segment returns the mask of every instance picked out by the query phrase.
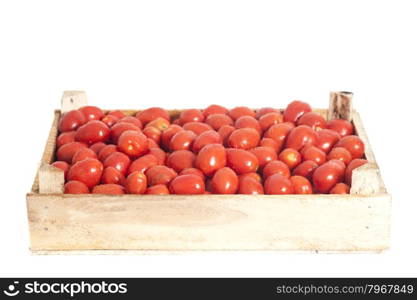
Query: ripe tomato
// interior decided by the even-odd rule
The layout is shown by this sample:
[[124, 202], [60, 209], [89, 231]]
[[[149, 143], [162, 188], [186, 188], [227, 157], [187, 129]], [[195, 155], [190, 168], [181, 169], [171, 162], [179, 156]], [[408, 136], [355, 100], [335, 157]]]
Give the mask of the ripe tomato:
[[206, 131], [202, 133], [198, 136], [196, 138], [194, 141], [192, 149], [193, 149], [193, 152], [197, 153], [205, 146], [209, 144], [222, 144], [222, 140], [220, 135], [215, 131], [213, 130], [209, 130], [211, 131]]
[[350, 194], [350, 188], [347, 184], [343, 183], [337, 183], [330, 191], [329, 193], [332, 194]]
[[265, 184], [264, 183], [265, 194], [292, 194], [294, 193], [294, 189], [292, 184], [290, 180], [280, 174], [273, 174], [266, 179]]
[[340, 135], [336, 132], [332, 130], [327, 129], [323, 129], [317, 132], [317, 139], [315, 145], [317, 147], [326, 153], [328, 153], [333, 147], [340, 139]]
[[280, 150], [279, 145], [276, 141], [270, 138], [262, 138], [260, 142], [260, 146], [263, 147], [267, 147], [271, 148], [276, 152], [278, 152]]
[[188, 150], [180, 150], [172, 152], [167, 158], [166, 162], [167, 166], [173, 168], [176, 172], [180, 172], [185, 169], [194, 167], [193, 166], [196, 158], [196, 155], [192, 152]]
[[157, 107], [154, 107], [141, 111], [136, 114], [136, 117], [141, 121], [143, 125], [145, 125], [150, 122], [159, 117], [166, 119], [166, 120], [170, 121], [170, 117], [168, 112], [165, 109]]
[[315, 130], [317, 131], [326, 128], [326, 121], [322, 116], [317, 113], [313, 112], [307, 112], [300, 117], [297, 122], [297, 125], [305, 125], [311, 127]]
[[166, 150], [169, 149], [169, 144], [171, 139], [174, 135], [180, 131], [183, 131], [184, 129], [178, 125], [172, 124], [167, 128], [167, 129], [162, 132], [161, 139], [161, 143], [162, 145]]
[[265, 165], [265, 166], [262, 171], [263, 175], [263, 178], [266, 179], [271, 176], [275, 174], [279, 174], [285, 177], [285, 178], [289, 178], [291, 174], [289, 167], [283, 162], [278, 160], [274, 160], [276, 161], [272, 161]]
[[71, 180], [64, 184], [64, 193], [67, 194], [86, 194], [90, 193], [89, 188], [82, 182], [74, 180]]
[[230, 135], [236, 128], [230, 125], [222, 125], [218, 130], [218, 132], [222, 140], [223, 145], [226, 147], [228, 147], [228, 140]]
[[346, 169], [345, 174], [345, 180], [348, 185], [351, 185], [352, 183], [352, 174], [353, 170], [367, 163], [368, 163], [368, 161], [364, 159], [353, 159], [349, 164]]
[[314, 146], [306, 146], [308, 147], [304, 147], [301, 151], [302, 156], [304, 161], [313, 161], [319, 165], [324, 164], [322, 163], [326, 162], [326, 153], [324, 152], [320, 149]]
[[229, 147], [241, 149], [245, 149], [245, 150], [254, 148], [258, 146], [260, 139], [260, 134], [255, 129], [251, 128], [240, 128], [242, 129], [238, 129], [231, 133], [229, 137], [228, 142]]
[[97, 157], [96, 153], [92, 150], [88, 148], [81, 148], [75, 153], [72, 159], [72, 164], [74, 164], [79, 161], [83, 160], [87, 158], [93, 158], [97, 159]]
[[297, 150], [290, 148], [286, 148], [280, 153], [278, 157], [280, 161], [284, 162], [291, 170], [301, 163], [302, 159], [301, 155]]
[[118, 110], [114, 110], [109, 112], [108, 111], [107, 116], [113, 116], [117, 118], [118, 119], [120, 119], [126, 116], [122, 111]]
[[63, 161], [56, 161], [51, 164], [51, 165], [62, 170], [63, 172], [64, 170], [64, 178], [65, 178], [70, 167], [70, 166], [67, 162]]
[[238, 178], [236, 174], [231, 168], [225, 167], [217, 170], [212, 178], [211, 182], [212, 188], [214, 193], [221, 194], [235, 194], [238, 188]]
[[110, 128], [115, 124], [116, 124], [119, 119], [119, 118], [113, 115], [107, 115], [105, 116], [100, 120], [104, 123]]
[[102, 148], [103, 149], [106, 145], [106, 144], [102, 142], [98, 142], [93, 144], [89, 147], [92, 151], [94, 151], [98, 156], [98, 154]]
[[129, 130], [122, 133], [118, 140], [118, 149], [122, 152], [126, 154], [131, 157], [138, 157], [142, 155], [147, 152], [148, 148], [148, 144], [147, 137], [143, 133], [133, 130]]
[[210, 144], [203, 147], [199, 152], [196, 158], [195, 162], [195, 166], [203, 172], [207, 176], [213, 175], [215, 171], [226, 166], [226, 151], [223, 145], [217, 144]]
[[137, 172], [145, 173], [145, 171], [154, 166], [158, 165], [158, 161], [157, 157], [151, 154], [147, 154], [133, 161], [130, 165], [128, 170], [128, 174], [135, 172], [139, 171]]
[[117, 184], [124, 185], [125, 182], [125, 178], [123, 174], [115, 168], [113, 167], [106, 167], [103, 172], [101, 179], [101, 183], [106, 184]]
[[288, 148], [292, 148], [296, 150], [299, 150], [306, 146], [314, 145], [316, 143], [317, 139], [317, 132], [314, 131], [311, 127], [304, 125], [300, 125], [291, 130], [288, 135], [286, 142], [286, 147]]
[[144, 194], [147, 188], [147, 179], [144, 173], [137, 171], [135, 171], [130, 174], [126, 179], [125, 185], [126, 191], [130, 194]]
[[165, 163], [167, 154], [161, 149], [160, 148], [152, 147], [154, 148], [149, 148], [148, 154], [152, 154], [153, 155], [157, 158], [158, 164], [159, 165], [164, 165]]
[[186, 168], [188, 169], [184, 169], [178, 174], [181, 175], [189, 175], [189, 174], [198, 176], [203, 180], [205, 180], [205, 176], [203, 172], [200, 170], [196, 168]]
[[110, 130], [107, 125], [100, 121], [94, 120], [88, 122], [77, 129], [75, 136], [75, 140], [81, 142], [85, 143], [90, 145], [99, 142], [103, 142], [107, 141], [110, 135]]
[[224, 125], [233, 125], [233, 121], [228, 115], [222, 114], [211, 114], [206, 118], [205, 123], [209, 125], [215, 130], [217, 130]]
[[177, 132], [171, 139], [169, 145], [169, 147], [171, 151], [184, 150], [188, 150], [192, 148], [192, 145], [196, 137], [195, 133], [191, 131], [185, 130], [184, 130]]
[[252, 177], [247, 176], [245, 177], [240, 177], [239, 180], [238, 193], [241, 194], [255, 195], [264, 194], [264, 189], [260, 181], [257, 180]]
[[152, 121], [148, 123], [147, 123], [145, 127], [154, 127], [161, 131], [163, 131], [167, 129], [170, 125], [170, 121], [164, 118], [158, 117]]
[[345, 165], [348, 165], [352, 159], [350, 152], [346, 149], [341, 147], [334, 147], [329, 153], [327, 156], [327, 158], [328, 160], [335, 159], [341, 160]]
[[61, 146], [57, 151], [57, 160], [64, 161], [68, 163], [72, 163], [72, 159], [75, 153], [82, 148], [87, 148], [87, 145], [83, 143], [77, 142], [71, 142]]
[[284, 144], [287, 137], [292, 128], [289, 124], [284, 123], [280, 123], [280, 124], [273, 125], [265, 132], [264, 137], [265, 138], [270, 138], [274, 140], [278, 145], [278, 149], [280, 150]]
[[153, 140], [157, 145], [160, 143], [162, 132], [158, 129], [155, 127], [148, 127], [148, 126], [142, 131], [145, 136], [149, 139]]
[[290, 180], [293, 186], [295, 195], [296, 194], [311, 194], [313, 193], [313, 189], [311, 184], [309, 180], [307, 178], [300, 176], [292, 176], [291, 175]]
[[213, 130], [213, 128], [209, 125], [205, 123], [199, 122], [189, 122], [183, 125], [183, 127], [184, 130], [189, 130], [195, 133], [197, 136], [207, 131]]
[[313, 174], [313, 183], [316, 191], [320, 193], [328, 193], [333, 186], [337, 183], [342, 182], [344, 174], [344, 170], [335, 162], [341, 163], [344, 168], [344, 164], [339, 161], [335, 160], [330, 160], [318, 167], [316, 169]]
[[96, 120], [101, 120], [104, 116], [104, 115], [103, 111], [99, 108], [95, 106], [85, 106], [78, 109], [81, 111], [87, 121]]
[[254, 172], [252, 172], [248, 173], [242, 174], [238, 176], [239, 180], [240, 181], [244, 179], [242, 178], [249, 177], [250, 177], [254, 179], [259, 182], [262, 182], [262, 178], [261, 177], [258, 173]]
[[199, 110], [197, 109], [189, 109], [182, 111], [179, 118], [180, 121], [178, 122], [183, 125], [189, 122], [203, 122], [205, 118], [204, 114]]
[[156, 166], [150, 167], [150, 168], [146, 170], [145, 174], [147, 178], [148, 184], [149, 185], [165, 184], [169, 184], [178, 174], [171, 168], [164, 166], [158, 165]]
[[150, 187], [146, 190], [146, 194], [161, 195], [170, 194], [169, 190], [166, 185], [162, 184], [158, 184]]
[[232, 109], [229, 111], [229, 115], [233, 120], [237, 120], [239, 118], [243, 116], [249, 116], [254, 117], [256, 116], [255, 112], [251, 109], [247, 107], [243, 106], [239, 106], [241, 107], [236, 107]]
[[117, 152], [117, 147], [118, 146], [109, 144], [110, 145], [107, 145], [100, 150], [98, 154], [98, 159], [103, 162], [109, 155], [115, 152]]
[[259, 118], [259, 123], [262, 130], [262, 131], [266, 131], [267, 130], [272, 126], [283, 122], [283, 117], [281, 113], [277, 112], [270, 112], [263, 115]]
[[303, 176], [304, 177], [310, 180], [312, 179], [312, 176], [315, 170], [318, 166], [319, 165], [315, 162], [310, 160], [305, 160], [307, 161], [304, 161], [296, 167], [293, 171], [293, 175]]
[[130, 160], [128, 156], [123, 153], [119, 152], [115, 152], [111, 154], [104, 160], [103, 164], [105, 168], [106, 167], [113, 167], [115, 168], [124, 175], [125, 175], [130, 165]]
[[244, 116], [240, 117], [235, 121], [234, 126], [237, 128], [235, 129], [246, 128], [251, 128], [255, 129], [260, 135], [262, 132], [262, 130], [260, 125], [258, 121], [254, 117], [248, 116]]
[[123, 186], [116, 184], [99, 184], [101, 185], [94, 186], [92, 190], [92, 193], [95, 194], [110, 194], [112, 195], [125, 194], [125, 190]]
[[256, 111], [256, 116], [254, 116], [258, 119], [259, 119], [264, 115], [268, 113], [273, 112], [280, 113], [280, 111], [281, 110], [270, 107], [265, 107], [261, 108], [257, 110]]
[[226, 150], [227, 158], [227, 166], [231, 168], [238, 174], [243, 174], [247, 173], [256, 172], [258, 168], [259, 164], [258, 160], [255, 154], [245, 150], [241, 149], [232, 149], [230, 148]]
[[118, 120], [117, 123], [130, 123], [134, 125], [140, 129], [144, 128], [143, 127], [143, 125], [139, 119], [135, 117], [131, 116], [127, 116]]
[[127, 123], [121, 122], [123, 123], [118, 123], [114, 125], [111, 129], [110, 138], [111, 136], [111, 141], [115, 144], [119, 143], [118, 142], [118, 140], [122, 133], [126, 132], [124, 131], [132, 130], [136, 131], [141, 132], [140, 128], [131, 123]]
[[65, 144], [76, 141], [75, 140], [75, 131], [69, 131], [65, 132], [62, 132], [57, 138], [56, 143], [56, 147], [58, 148]]
[[62, 115], [62, 116], [59, 123], [58, 128], [60, 132], [74, 131], [75, 130], [82, 125], [86, 123], [87, 120], [82, 112], [78, 110], [71, 110]]
[[100, 181], [103, 170], [103, 164], [99, 160], [91, 158], [87, 158], [72, 165], [69, 170], [67, 176], [68, 181], [75, 180], [83, 182], [86, 186], [90, 188], [98, 184]]
[[336, 143], [335, 147], [342, 147], [347, 149], [350, 153], [352, 157], [352, 159], [361, 158], [364, 154], [364, 144], [361, 139], [357, 136], [352, 135], [348, 135], [340, 139], [341, 140], [337, 143]]
[[205, 191], [205, 184], [203, 180], [199, 177], [195, 175], [180, 175], [171, 181], [169, 188], [171, 194], [203, 194]]
[[336, 119], [328, 121], [327, 126], [327, 128], [335, 131], [342, 137], [353, 134], [353, 127], [352, 123], [346, 120], [340, 119]]
[[206, 117], [212, 114], [226, 114], [228, 113], [228, 109], [222, 106], [213, 104], [215, 105], [213, 105], [208, 106], [205, 110], [204, 108], [203, 113], [205, 117]]
[[283, 121], [296, 123], [297, 120], [304, 114], [312, 111], [310, 105], [304, 102], [295, 100], [290, 103], [286, 108], [283, 115], [284, 119], [285, 120]]
[[256, 155], [257, 158], [259, 163], [259, 167], [263, 168], [268, 162], [272, 161], [277, 159], [277, 153], [272, 148], [268, 147], [257, 147], [252, 149], [249, 151]]

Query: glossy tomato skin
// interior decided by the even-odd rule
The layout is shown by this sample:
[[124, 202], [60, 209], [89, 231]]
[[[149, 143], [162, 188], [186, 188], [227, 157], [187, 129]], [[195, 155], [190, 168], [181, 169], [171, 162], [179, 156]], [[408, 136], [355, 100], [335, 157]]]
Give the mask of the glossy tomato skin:
[[242, 149], [246, 150], [254, 148], [258, 146], [260, 139], [260, 134], [255, 129], [251, 128], [240, 128], [242, 129], [237, 129], [233, 132], [231, 134], [229, 137], [228, 142], [229, 147], [234, 148]]
[[186, 168], [188, 169], [184, 169], [178, 174], [181, 175], [195, 175], [199, 177], [203, 180], [205, 180], [205, 176], [203, 172], [200, 170], [196, 168]]
[[111, 115], [107, 115], [105, 116], [100, 120], [104, 123], [110, 128], [114, 125], [116, 124], [119, 119], [119, 118], [115, 117], [117, 116]]
[[78, 129], [81, 125], [85, 124], [87, 120], [86, 119], [83, 113], [78, 110], [73, 110], [66, 112], [61, 118], [58, 127], [58, 128], [60, 132], [74, 131]]
[[252, 149], [249, 151], [256, 155], [257, 158], [259, 163], [259, 167], [263, 168], [268, 162], [272, 161], [277, 159], [277, 154], [275, 150], [269, 147], [256, 147]]
[[276, 174], [269, 176], [266, 180], [264, 186], [265, 194], [272, 194], [277, 195], [288, 194], [292, 194], [294, 193], [294, 189], [292, 184], [290, 180], [280, 174]]
[[152, 185], [151, 186], [159, 184], [168, 184], [178, 175], [176, 171], [171, 168], [164, 166], [159, 165], [151, 167], [145, 172], [148, 181], [148, 185]]
[[264, 137], [265, 138], [270, 138], [274, 140], [278, 145], [278, 151], [282, 148], [288, 135], [292, 129], [293, 127], [290, 125], [285, 123], [281, 123], [279, 124], [273, 125], [265, 132]]
[[89, 147], [92, 151], [94, 151], [98, 156], [98, 154], [102, 148], [103, 149], [106, 145], [106, 144], [102, 142], [98, 142], [93, 144]]
[[119, 138], [117, 144], [120, 151], [124, 153], [130, 157], [138, 157], [144, 154], [148, 151], [148, 144], [147, 137], [141, 132], [133, 130], [129, 130], [122, 133]]
[[348, 185], [344, 183], [337, 183], [330, 191], [329, 193], [332, 194], [350, 194], [350, 189], [349, 185]]
[[240, 194], [257, 195], [264, 194], [264, 190], [263, 186], [261, 182], [252, 177], [245, 177], [239, 178], [239, 181], [238, 194]]
[[349, 164], [346, 169], [345, 174], [345, 180], [348, 185], [351, 185], [352, 183], [352, 174], [353, 170], [369, 162], [365, 159], [353, 159]]
[[300, 153], [296, 150], [291, 148], [286, 148], [280, 153], [278, 157], [280, 161], [284, 162], [289, 168], [291, 170], [301, 163], [302, 159], [302, 157]]
[[168, 112], [164, 109], [159, 107], [152, 107], [137, 113], [136, 116], [142, 123], [144, 125], [145, 125], [150, 122], [159, 117], [166, 119], [166, 120], [170, 121], [170, 117]]
[[234, 125], [236, 129], [245, 128], [251, 128], [255, 129], [260, 135], [262, 132], [262, 130], [260, 125], [258, 121], [254, 117], [248, 116], [241, 116], [243, 117], [239, 117], [235, 122]]
[[284, 111], [283, 118], [284, 116], [284, 121], [296, 123], [299, 118], [304, 114], [312, 111], [312, 110], [309, 104], [301, 101], [296, 100], [294, 101], [293, 101], [289, 104], [288, 105]]
[[249, 116], [254, 117], [256, 116], [255, 112], [251, 109], [245, 106], [240, 106], [234, 108], [229, 111], [229, 115], [233, 120], [237, 120], [239, 118], [243, 116]]
[[335, 131], [328, 129], [323, 129], [317, 132], [317, 139], [315, 145], [317, 147], [321, 150], [327, 154], [340, 139], [341, 138], [339, 134]]
[[188, 150], [179, 150], [171, 153], [167, 158], [167, 159], [166, 163], [168, 167], [173, 168], [176, 172], [180, 172], [185, 169], [194, 167], [196, 156], [194, 153]]
[[142, 132], [147, 138], [153, 140], [157, 145], [160, 143], [162, 132], [158, 129], [154, 127], [146, 127]]
[[103, 172], [102, 174], [101, 181], [102, 184], [117, 184], [124, 185], [125, 179], [124, 175], [114, 167], [106, 167]]
[[99, 108], [95, 106], [85, 106], [80, 108], [79, 107], [79, 111], [83, 113], [84, 116], [87, 121], [96, 120], [101, 120], [104, 116], [104, 115], [103, 111]]
[[147, 188], [146, 193], [146, 194], [159, 195], [163, 195], [170, 194], [169, 190], [167, 186], [163, 184], [159, 184], [157, 185], [151, 186]]
[[280, 146], [276, 141], [271, 138], [262, 138], [259, 144], [262, 147], [268, 147], [272, 149], [276, 152], [278, 152], [280, 150]]
[[67, 173], [70, 167], [70, 166], [67, 162], [63, 161], [56, 161], [51, 164], [51, 165], [62, 170], [63, 172], [64, 170], [64, 178], [66, 178]]
[[75, 136], [75, 140], [81, 142], [85, 143], [89, 145], [99, 142], [106, 142], [110, 135], [110, 130], [107, 125], [100, 121], [92, 120], [81, 126], [77, 130]]
[[93, 158], [97, 159], [97, 157], [96, 153], [92, 150], [88, 148], [81, 148], [75, 153], [72, 159], [72, 164], [74, 164], [79, 161], [83, 160], [87, 158]]
[[70, 167], [67, 176], [68, 181], [74, 180], [83, 182], [86, 186], [90, 188], [98, 184], [100, 181], [103, 170], [103, 165], [98, 159], [88, 158], [78, 162]]
[[87, 148], [87, 145], [83, 143], [77, 142], [71, 142], [61, 146], [57, 151], [57, 160], [64, 161], [68, 163], [72, 163], [72, 159], [76, 152], [82, 148]]
[[224, 107], [219, 105], [214, 104], [209, 106], [205, 109], [203, 111], [204, 116], [206, 117], [212, 114], [226, 114], [228, 113], [228, 109]]
[[86, 194], [90, 193], [89, 188], [82, 182], [74, 180], [71, 180], [64, 184], [64, 193], [67, 194]]
[[346, 149], [351, 153], [352, 159], [361, 158], [363, 157], [365, 149], [364, 143], [362, 141], [358, 136], [350, 135], [349, 135], [342, 138], [341, 139], [335, 146], [336, 147], [342, 147]]
[[169, 145], [169, 147], [171, 151], [184, 150], [190, 150], [197, 135], [193, 132], [188, 130], [184, 130], [177, 132], [171, 139]]
[[275, 108], [269, 107], [264, 107], [262, 108], [261, 108], [257, 110], [256, 111], [256, 119], [259, 119], [264, 115], [268, 113], [273, 112], [280, 113], [280, 110]]
[[150, 168], [154, 166], [158, 165], [158, 161], [157, 157], [151, 154], [147, 154], [133, 161], [130, 165], [127, 173], [130, 174], [134, 172], [139, 172], [144, 173]]
[[274, 160], [276, 161], [272, 161], [265, 165], [265, 166], [262, 171], [263, 175], [263, 178], [266, 179], [271, 176], [275, 174], [279, 174], [285, 177], [285, 178], [289, 178], [291, 174], [289, 167], [283, 162], [278, 160]]
[[193, 152], [197, 153], [205, 146], [209, 144], [222, 144], [222, 140], [220, 135], [215, 131], [213, 130], [209, 130], [211, 131], [206, 131], [202, 133], [198, 136], [196, 138], [194, 141], [193, 146], [192, 148]]
[[117, 147], [118, 146], [109, 144], [110, 145], [107, 145], [100, 150], [98, 154], [98, 159], [103, 162], [109, 155], [115, 152], [117, 152]]
[[210, 144], [203, 147], [199, 152], [196, 158], [195, 163], [196, 168], [200, 169], [206, 176], [211, 176], [219, 169], [225, 167], [227, 162], [226, 157], [226, 151], [223, 145], [217, 144]]
[[215, 173], [211, 181], [213, 192], [219, 194], [235, 194], [238, 188], [238, 178], [236, 174], [232, 169], [228, 167], [223, 167], [225, 168], [218, 169]]
[[75, 131], [69, 131], [65, 132], [62, 132], [57, 138], [56, 143], [56, 147], [58, 148], [65, 144], [76, 141], [75, 140]]
[[297, 122], [297, 125], [305, 125], [310, 127], [314, 130], [318, 131], [322, 129], [326, 128], [327, 123], [326, 121], [322, 116], [317, 113], [313, 112], [307, 112], [300, 117]]
[[316, 162], [309, 160], [305, 160], [296, 167], [293, 171], [293, 175], [303, 176], [309, 180], [311, 180], [315, 169], [319, 166], [318, 165]]
[[181, 126], [175, 124], [171, 124], [167, 129], [163, 131], [161, 137], [161, 141], [162, 147], [166, 148], [164, 149], [169, 149], [169, 144], [172, 137], [177, 133], [184, 130]]
[[263, 115], [259, 118], [259, 124], [262, 130], [263, 131], [264, 131], [268, 130], [271, 126], [282, 123], [283, 121], [283, 117], [281, 113], [277, 112], [270, 112]]
[[223, 114], [211, 114], [206, 118], [205, 123], [209, 125], [215, 130], [217, 130], [224, 125], [233, 125], [234, 122], [233, 122], [232, 118], [227, 115]]
[[333, 159], [337, 159], [341, 161], [346, 165], [348, 165], [352, 159], [352, 157], [350, 153], [347, 149], [340, 147], [334, 147], [329, 153], [327, 156], [328, 161], [329, 160]]
[[99, 184], [101, 185], [94, 186], [92, 190], [92, 193], [95, 194], [103, 194], [116, 195], [125, 194], [125, 190], [123, 186], [116, 184]]
[[301, 151], [302, 157], [304, 161], [313, 161], [319, 165], [324, 164], [322, 163], [326, 162], [326, 153], [317, 147], [313, 146], [306, 146], [308, 147], [304, 147]]
[[140, 120], [132, 116], [127, 116], [122, 118], [118, 120], [117, 119], [117, 123], [130, 123], [134, 125], [140, 129], [144, 128], [143, 127], [143, 125]]
[[229, 125], [222, 125], [218, 130], [218, 132], [222, 140], [223, 145], [226, 147], [228, 147], [228, 141], [229, 137], [234, 130], [237, 129], [233, 126]]
[[205, 118], [204, 114], [199, 110], [197, 109], [189, 109], [182, 111], [179, 118], [180, 121], [178, 122], [183, 125], [189, 122], [203, 122]]
[[153, 148], [149, 148], [148, 154], [154, 155], [157, 159], [158, 163], [158, 165], [163, 165], [165, 164], [167, 155], [166, 152], [159, 148], [151, 147]]
[[213, 130], [213, 128], [209, 125], [205, 123], [201, 122], [189, 122], [183, 125], [183, 127], [184, 130], [189, 130], [195, 133], [197, 136], [203, 133], [204, 132]]
[[170, 121], [166, 119], [159, 117], [146, 124], [145, 128], [150, 127], [154, 127], [161, 131], [163, 131], [170, 127]]
[[247, 173], [256, 172], [259, 166], [259, 162], [255, 154], [245, 150], [241, 149], [232, 149], [230, 148], [226, 150], [227, 158], [227, 166], [234, 170], [238, 175]]
[[144, 194], [147, 189], [147, 178], [144, 173], [138, 171], [134, 171], [136, 172], [133, 172], [127, 177], [125, 182], [125, 186], [127, 193], [132, 194]]
[[109, 112], [108, 111], [107, 116], [113, 116], [117, 118], [118, 119], [120, 119], [126, 116], [122, 111], [118, 110], [114, 110]]
[[135, 125], [131, 123], [129, 123], [121, 122], [114, 125], [111, 129], [110, 137], [112, 142], [117, 145], [119, 137], [126, 131], [132, 130], [136, 131], [141, 132], [140, 128]]
[[308, 146], [313, 145], [316, 143], [318, 137], [317, 132], [312, 129], [311, 127], [305, 125], [301, 125], [292, 129], [289, 133], [286, 142], [286, 147], [288, 148], [292, 148], [298, 151], [304, 147]]
[[294, 194], [311, 194], [313, 193], [313, 189], [311, 184], [309, 180], [307, 178], [300, 176], [296, 176], [298, 175], [294, 176], [291, 176], [290, 179], [294, 189]]
[[342, 137], [350, 135], [354, 134], [353, 133], [353, 127], [352, 123], [346, 120], [340, 119], [336, 119], [328, 121], [327, 126], [327, 128], [335, 131]]
[[262, 182], [262, 178], [258, 173], [254, 172], [249, 172], [251, 173], [247, 173], [239, 175], [238, 174], [239, 181], [243, 180], [243, 178], [250, 177], [254, 179], [259, 182]]
[[205, 184], [203, 180], [199, 177], [195, 175], [180, 175], [171, 181], [169, 188], [171, 194], [203, 194], [205, 191]]
[[[336, 162], [335, 160], [331, 160], [327, 162], [316, 168], [313, 174], [312, 180], [314, 185], [315, 190], [319, 193], [328, 193], [335, 184], [340, 182], [343, 180], [344, 172]], [[338, 161], [340, 163], [344, 166], [344, 164]]]
[[106, 167], [113, 167], [115, 168], [124, 175], [125, 175], [129, 167], [131, 162], [129, 158], [126, 154], [119, 152], [115, 152], [111, 154], [104, 160], [103, 164], [105, 168]]

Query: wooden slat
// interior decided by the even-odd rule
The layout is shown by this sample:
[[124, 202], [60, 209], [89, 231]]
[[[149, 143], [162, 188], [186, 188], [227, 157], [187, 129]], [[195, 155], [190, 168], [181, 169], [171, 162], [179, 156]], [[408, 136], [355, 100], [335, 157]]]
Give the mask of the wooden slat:
[[61, 101], [61, 109], [62, 113], [82, 107], [87, 105], [87, 97], [85, 92], [83, 91], [64, 91], [63, 94]]
[[331, 92], [330, 95], [328, 114], [327, 116], [328, 120], [339, 119], [343, 119], [351, 121], [352, 117], [352, 109], [353, 111], [352, 101], [353, 93], [344, 91], [339, 92]]

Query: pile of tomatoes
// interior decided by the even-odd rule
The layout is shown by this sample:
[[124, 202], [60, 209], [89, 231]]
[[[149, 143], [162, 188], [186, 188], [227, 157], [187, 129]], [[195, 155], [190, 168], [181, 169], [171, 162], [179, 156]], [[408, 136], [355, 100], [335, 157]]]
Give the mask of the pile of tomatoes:
[[236, 107], [230, 110], [218, 105], [212, 105], [203, 110], [195, 109], [184, 110], [175, 119], [163, 108], [153, 107], [129, 116], [120, 111], [111, 111], [106, 114], [98, 107], [87, 106], [66, 113], [60, 118], [57, 142], [56, 160], [52, 165], [65, 171], [65, 193], [76, 194], [83, 193], [116, 194], [296, 194], [328, 193], [349, 194], [353, 170], [367, 162], [364, 158], [364, 144], [358, 136], [354, 135], [352, 124], [345, 120], [326, 120], [303, 101], [293, 101], [283, 111], [272, 108], [262, 108], [255, 111], [247, 107]]

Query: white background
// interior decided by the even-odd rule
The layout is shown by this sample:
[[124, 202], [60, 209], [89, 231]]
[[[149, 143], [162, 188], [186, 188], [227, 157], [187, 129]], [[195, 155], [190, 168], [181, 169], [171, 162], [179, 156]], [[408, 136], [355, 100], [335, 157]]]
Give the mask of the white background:
[[[0, 171], [0, 276], [416, 276], [416, 215], [417, 211], [416, 182], [416, 82], [417, 56], [416, 35], [417, 23], [415, 1], [137, 1], [15, 1], [0, 1], [0, 120], [1, 124]], [[214, 102], [231, 107], [238, 105], [283, 107], [292, 99], [302, 99], [317, 107], [326, 107], [330, 90], [346, 90], [355, 92], [354, 105], [362, 116], [388, 189], [393, 196], [392, 249], [382, 254], [343, 254], [245, 253], [195, 253], [183, 255], [117, 256], [32, 256], [29, 251], [25, 196], [31, 186], [52, 119], [52, 110], [58, 108], [62, 90], [86, 89], [91, 104], [107, 108], [141, 108], [158, 104], [167, 108], [204, 107]]]

